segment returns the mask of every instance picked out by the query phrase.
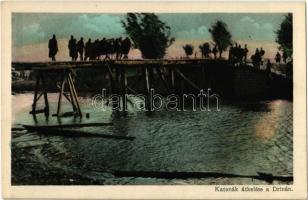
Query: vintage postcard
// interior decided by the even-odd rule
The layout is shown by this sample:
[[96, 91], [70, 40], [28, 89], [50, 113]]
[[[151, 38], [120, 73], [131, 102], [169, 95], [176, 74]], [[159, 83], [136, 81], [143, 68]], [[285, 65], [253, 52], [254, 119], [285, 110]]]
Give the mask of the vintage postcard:
[[2, 2], [1, 13], [2, 70], [1, 81], [2, 178], [3, 198], [165, 199], [307, 199], [306, 149], [306, 63], [305, 2], [218, 2], [30, 2], [13, 2]]

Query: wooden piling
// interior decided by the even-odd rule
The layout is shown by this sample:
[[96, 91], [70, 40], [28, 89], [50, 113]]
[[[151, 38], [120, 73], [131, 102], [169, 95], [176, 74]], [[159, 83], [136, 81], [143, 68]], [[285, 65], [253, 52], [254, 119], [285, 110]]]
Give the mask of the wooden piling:
[[61, 80], [61, 84], [59, 94], [58, 102], [57, 113], [57, 114], [55, 115], [60, 116], [61, 109], [62, 95], [64, 91], [64, 87], [65, 81], [64, 75], [62, 73]]
[[[49, 115], [49, 106], [47, 94], [47, 90], [45, 81], [44, 77], [43, 72], [38, 72], [36, 78], [36, 86], [34, 94], [33, 102], [32, 107], [32, 111], [29, 113], [34, 115], [36, 115], [35, 114], [44, 112], [45, 116], [48, 117]], [[36, 106], [37, 102], [42, 95], [44, 96], [44, 102], [45, 106], [43, 110], [36, 110]], [[38, 94], [40, 90], [40, 82], [41, 84], [41, 95], [40, 93], [38, 97]]]
[[123, 66], [122, 65], [120, 69], [121, 81], [121, 89], [122, 105], [122, 110], [124, 114], [126, 113], [127, 109], [126, 95], [127, 93], [127, 81], [125, 71], [125, 67]]
[[82, 116], [82, 115], [78, 100], [78, 98], [76, 90], [74, 84], [71, 74], [69, 72], [68, 77], [68, 79], [70, 82], [72, 88], [72, 92], [76, 103], [77, 112], [79, 113], [77, 113], [81, 118]]
[[67, 76], [66, 79], [67, 85], [68, 83], [69, 95], [70, 99], [74, 113], [78, 112], [77, 111], [76, 105], [73, 93], [72, 85], [69, 79], [68, 75], [65, 76]]
[[43, 92], [44, 99], [45, 105], [45, 109], [44, 107], [45, 112], [45, 116], [49, 116], [49, 105], [47, 93], [47, 89], [45, 81], [45, 78], [43, 72], [41, 72], [41, 77]]
[[150, 98], [150, 80], [149, 71], [148, 67], [144, 67], [143, 71], [145, 91], [146, 97], [146, 101], [145, 103], [147, 111], [151, 111]]
[[36, 103], [38, 99], [37, 98], [38, 91], [39, 89], [40, 80], [40, 76], [37, 72], [36, 77], [36, 84], [35, 88], [33, 101], [32, 108], [32, 112], [29, 112], [34, 115], [35, 115], [36, 107]]
[[166, 80], [159, 67], [155, 67], [155, 69], [157, 73], [157, 74], [163, 83], [168, 93], [172, 92], [171, 91], [169, 86]]
[[200, 87], [199, 87], [193, 82], [188, 78], [180, 71], [177, 69], [175, 69], [175, 72], [181, 76], [183, 80], [184, 80], [194, 88], [199, 91], [201, 90]]
[[[113, 69], [110, 63], [108, 63], [110, 62], [106, 63], [106, 66], [108, 70], [107, 70], [108, 72], [110, 84], [110, 92], [111, 94], [115, 94], [116, 92], [116, 84], [115, 75], [113, 73]], [[112, 105], [113, 111], [116, 107], [116, 104], [112, 103]]]
[[170, 73], [171, 84], [172, 92], [175, 92], [175, 71], [174, 73], [175, 68], [173, 67], [171, 67], [170, 70], [169, 74]]

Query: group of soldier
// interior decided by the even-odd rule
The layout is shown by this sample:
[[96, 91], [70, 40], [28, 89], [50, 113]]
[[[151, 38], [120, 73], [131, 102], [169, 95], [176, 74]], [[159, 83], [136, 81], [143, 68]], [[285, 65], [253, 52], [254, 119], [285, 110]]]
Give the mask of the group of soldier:
[[257, 67], [261, 65], [259, 64], [263, 64], [263, 57], [265, 54], [265, 52], [261, 46], [260, 51], [259, 48], [256, 48], [255, 53], [252, 55], [251, 56], [252, 64]]
[[244, 45], [244, 48], [242, 48], [240, 44], [235, 43], [234, 46], [232, 43], [229, 49], [229, 60], [234, 63], [240, 63], [247, 62], [247, 55], [249, 51], [247, 47], [247, 44]]
[[[107, 58], [124, 59], [128, 58], [128, 54], [130, 50], [131, 46], [131, 41], [127, 36], [125, 39], [119, 38], [113, 39], [115, 38], [108, 39], [104, 38], [101, 40], [97, 39], [93, 43], [90, 38], [85, 44], [82, 36], [78, 42], [72, 35], [68, 43], [69, 55], [72, 61], [76, 61], [79, 58], [80, 61], [93, 60], [97, 60], [103, 57]], [[245, 64], [247, 61], [247, 56], [249, 51], [246, 43], [243, 49], [240, 44], [235, 43], [230, 45], [229, 52], [229, 61], [240, 64], [244, 62]], [[49, 57], [54, 61], [56, 60], [55, 56], [58, 51], [58, 46], [55, 34], [48, 42], [49, 53]], [[263, 62], [263, 57], [265, 53], [261, 46], [260, 50], [256, 47], [255, 53], [251, 56], [252, 64], [255, 66], [260, 66]], [[287, 61], [287, 56], [284, 52], [282, 57], [278, 51], [275, 57], [276, 63], [281, 63], [282, 58], [285, 64]], [[218, 51], [216, 44], [209, 53], [213, 54], [216, 60]]]
[[[85, 44], [82, 36], [78, 42], [72, 34], [68, 43], [69, 55], [72, 61], [77, 61], [78, 57], [80, 61], [93, 60], [97, 60], [102, 57], [109, 58], [115, 57], [117, 59], [128, 58], [128, 54], [131, 47], [131, 43], [129, 38], [127, 36], [125, 39], [119, 38], [113, 39], [115, 38], [109, 39], [104, 38], [101, 40], [97, 39], [93, 43], [90, 38]], [[49, 40], [48, 49], [49, 47], [49, 56], [53, 61], [57, 60], [54, 58], [58, 51], [58, 47], [56, 37], [57, 36], [53, 35], [52, 39]]]
[[[229, 60], [230, 61], [234, 63], [241, 63], [244, 61], [246, 64], [247, 60], [247, 56], [248, 52], [249, 52], [247, 48], [247, 44], [244, 45], [244, 48], [242, 48], [240, 44], [235, 43], [230, 45], [228, 58]], [[213, 45], [215, 46], [211, 49], [209, 46], [209, 49], [205, 52], [201, 52], [202, 56], [203, 57], [207, 58], [211, 57], [208, 55], [212, 52], [214, 59], [217, 59], [217, 54], [219, 53], [217, 45]], [[197, 57], [197, 54], [195, 54], [195, 57]]]
[[282, 58], [284, 63], [287, 63], [287, 58], [288, 58], [287, 54], [283, 51], [282, 57], [281, 54], [278, 52], [276, 53], [275, 58], [276, 63], [281, 63], [281, 58]]

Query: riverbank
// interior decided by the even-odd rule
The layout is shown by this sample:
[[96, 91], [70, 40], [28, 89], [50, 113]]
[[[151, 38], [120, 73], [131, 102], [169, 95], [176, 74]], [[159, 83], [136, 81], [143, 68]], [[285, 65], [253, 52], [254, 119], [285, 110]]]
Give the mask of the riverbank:
[[[147, 178], [135, 176], [136, 177], [115, 177], [112, 172], [105, 172], [101, 171], [97, 172], [85, 171], [80, 171], [76, 165], [75, 170], [69, 169], [64, 165], [55, 164], [55, 163], [51, 157], [57, 156], [60, 159], [66, 158], [67, 165], [73, 164], [73, 159], [68, 157], [60, 150], [49, 144], [50, 140], [45, 137], [40, 137], [34, 134], [31, 141], [25, 140], [25, 136], [21, 132], [23, 131], [15, 132], [13, 130], [12, 147], [12, 185], [108, 185], [112, 184], [129, 185], [180, 185], [189, 185], [193, 184], [198, 185], [263, 185], [270, 184], [277, 185], [281, 184], [285, 185], [289, 185], [293, 184], [293, 181], [285, 181], [273, 180], [272, 184], [264, 180], [255, 179], [253, 178], [228, 177], [188, 178], [183, 179], [179, 178], [153, 178], [149, 177]], [[39, 137], [39, 141], [34, 142], [34, 137]]]

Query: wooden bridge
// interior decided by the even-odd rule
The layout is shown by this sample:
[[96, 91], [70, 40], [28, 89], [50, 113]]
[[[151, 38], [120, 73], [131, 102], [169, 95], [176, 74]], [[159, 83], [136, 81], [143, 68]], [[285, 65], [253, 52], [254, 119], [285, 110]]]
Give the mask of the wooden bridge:
[[[175, 78], [179, 79], [199, 91], [205, 88], [205, 79], [206, 67], [212, 63], [220, 64], [218, 65], [233, 66], [228, 61], [224, 60], [192, 59], [170, 60], [166, 59], [162, 60], [149, 60], [144, 59], [140, 60], [113, 60], [91, 61], [47, 62], [13, 62], [12, 67], [16, 70], [32, 70], [35, 72], [36, 80], [36, 84], [31, 112], [30, 113], [34, 115], [38, 113], [45, 113], [46, 116], [49, 116], [49, 107], [46, 82], [46, 78], [48, 77], [48, 72], [52, 71], [59, 75], [60, 79], [60, 83], [58, 87], [59, 96], [57, 110], [55, 116], [60, 117], [61, 115], [61, 107], [62, 97], [66, 98], [71, 103], [73, 110], [72, 115], [81, 117], [82, 113], [79, 105], [77, 91], [75, 85], [75, 70], [88, 69], [102, 69], [102, 76], [108, 74], [110, 85], [110, 90], [112, 94], [120, 94], [122, 98], [122, 110], [125, 111], [127, 106], [125, 96], [128, 92], [136, 93], [133, 87], [128, 85], [126, 70], [130, 68], [137, 68], [141, 74], [140, 79], [131, 84], [135, 86], [138, 82], [142, 82], [144, 89], [144, 93], [147, 97], [145, 104], [148, 110], [150, 104], [149, 100], [150, 96], [150, 89], [154, 87], [153, 82], [154, 75], [158, 77], [170, 94], [175, 91], [176, 85]], [[197, 83], [186, 76], [181, 70], [185, 66], [199, 70], [198, 71], [199, 81]], [[37, 101], [43, 96], [45, 104], [45, 109], [37, 109]], [[65, 91], [65, 85], [68, 85], [68, 95]]]

